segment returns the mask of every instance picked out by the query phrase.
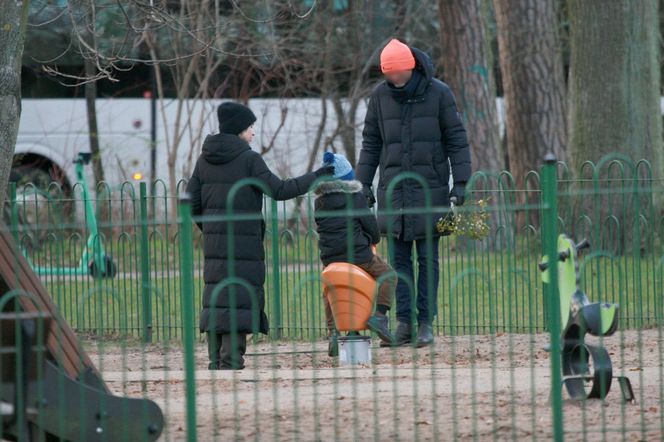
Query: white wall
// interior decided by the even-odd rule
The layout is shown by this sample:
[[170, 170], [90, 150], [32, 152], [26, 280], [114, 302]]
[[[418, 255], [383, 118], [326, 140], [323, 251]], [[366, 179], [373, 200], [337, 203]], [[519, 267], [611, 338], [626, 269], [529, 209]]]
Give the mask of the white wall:
[[[70, 180], [74, 180], [72, 161], [79, 151], [89, 151], [85, 101], [81, 99], [24, 99], [16, 149], [16, 153], [31, 152], [46, 156], [65, 170]], [[149, 180], [150, 164], [150, 99], [98, 99], [97, 105], [100, 147], [108, 183], [115, 186], [127, 180], [131, 181], [134, 173], [140, 173]], [[248, 103], [258, 118], [253, 148], [257, 150], [268, 144], [279, 126], [283, 109], [287, 109], [286, 123], [275, 140], [274, 148], [264, 156], [270, 167], [281, 175], [296, 176], [304, 172], [312, 150], [322, 113], [320, 98], [306, 99], [253, 99]], [[176, 179], [189, 176], [205, 135], [217, 132], [216, 109], [221, 100], [189, 100], [182, 103], [179, 131], [183, 135], [177, 153]], [[178, 101], [172, 100], [157, 106], [157, 177], [168, 183], [167, 148], [173, 143], [178, 113]], [[332, 106], [328, 105], [325, 136], [332, 136], [336, 127], [336, 119]], [[365, 103], [359, 107], [356, 135], [359, 148], [361, 144], [362, 121], [365, 113]], [[502, 99], [497, 102], [502, 133], [503, 123]], [[341, 141], [337, 138], [333, 144], [341, 150]]]

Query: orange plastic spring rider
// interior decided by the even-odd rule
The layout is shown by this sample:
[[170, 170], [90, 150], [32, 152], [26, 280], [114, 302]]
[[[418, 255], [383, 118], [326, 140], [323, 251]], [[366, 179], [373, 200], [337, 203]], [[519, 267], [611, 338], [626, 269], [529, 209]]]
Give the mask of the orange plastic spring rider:
[[324, 289], [324, 294], [330, 303], [337, 330], [343, 332], [367, 330], [367, 322], [371, 315], [376, 294], [376, 282], [373, 277], [359, 267], [349, 263], [339, 262], [330, 264], [322, 271], [322, 278]]

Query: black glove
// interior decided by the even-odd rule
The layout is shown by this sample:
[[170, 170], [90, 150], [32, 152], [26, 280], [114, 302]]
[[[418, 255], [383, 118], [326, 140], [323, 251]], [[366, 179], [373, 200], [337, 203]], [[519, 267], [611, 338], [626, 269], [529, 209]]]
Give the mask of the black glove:
[[314, 172], [317, 178], [334, 175], [335, 169], [333, 165], [325, 165], [315, 171]]
[[363, 186], [363, 193], [366, 199], [368, 207], [371, 209], [376, 202], [376, 200], [370, 186], [366, 186]]
[[[452, 202], [457, 206], [462, 206], [465, 201], [465, 183], [455, 183], [452, 189], [449, 194], [450, 200]], [[456, 200], [452, 200], [453, 197]]]

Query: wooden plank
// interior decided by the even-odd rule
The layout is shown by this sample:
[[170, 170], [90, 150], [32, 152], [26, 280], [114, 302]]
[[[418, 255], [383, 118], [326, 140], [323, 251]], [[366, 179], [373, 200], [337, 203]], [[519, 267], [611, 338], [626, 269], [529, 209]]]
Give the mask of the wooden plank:
[[[4, 293], [12, 291], [23, 291], [36, 297], [42, 305], [41, 309], [28, 299], [24, 297], [18, 297], [22, 310], [28, 312], [35, 312], [41, 310], [49, 311], [50, 298], [47, 294], [48, 301], [43, 300], [46, 291], [40, 283], [35, 281], [36, 275], [32, 274], [26, 275], [21, 262], [22, 254], [15, 255], [11, 243], [7, 242], [4, 230], [0, 228], [0, 290]], [[53, 323], [47, 337], [47, 345], [50, 356], [55, 359], [68, 375], [77, 377], [82, 368], [81, 364], [71, 357], [76, 353], [70, 339]]]
[[[71, 378], [78, 379], [87, 370], [99, 378], [101, 386], [108, 392], [108, 387], [103, 382], [100, 374], [85, 351], [81, 347], [75, 334], [61, 315], [46, 289], [40, 280], [16, 245], [13, 237], [8, 228], [0, 221], [0, 296], [9, 291], [23, 291], [31, 294], [37, 298], [44, 309], [52, 318], [47, 340], [47, 346], [50, 355]], [[39, 310], [27, 297], [19, 297], [21, 308], [27, 312], [34, 312]]]

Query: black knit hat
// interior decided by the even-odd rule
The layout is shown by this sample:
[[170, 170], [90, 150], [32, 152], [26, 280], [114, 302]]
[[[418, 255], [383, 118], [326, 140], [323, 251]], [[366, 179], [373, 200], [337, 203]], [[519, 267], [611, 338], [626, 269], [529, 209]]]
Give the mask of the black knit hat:
[[220, 128], [220, 132], [224, 133], [237, 135], [241, 133], [251, 126], [257, 119], [253, 112], [248, 107], [238, 103], [230, 102], [224, 102], [219, 106], [217, 111]]

